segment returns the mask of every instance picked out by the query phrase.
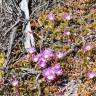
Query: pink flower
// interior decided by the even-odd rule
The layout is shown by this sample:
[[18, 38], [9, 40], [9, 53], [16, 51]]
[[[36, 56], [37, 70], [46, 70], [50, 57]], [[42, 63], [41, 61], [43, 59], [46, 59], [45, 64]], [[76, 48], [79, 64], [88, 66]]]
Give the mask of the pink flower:
[[44, 53], [48, 54], [53, 52], [54, 51], [50, 48], [46, 48], [42, 50], [42, 53]]
[[67, 36], [71, 35], [70, 31], [64, 31], [63, 35], [64, 34], [66, 36]]
[[56, 75], [59, 76], [63, 75], [63, 70], [61, 69], [56, 71]]
[[72, 18], [70, 14], [68, 13], [64, 13], [64, 17], [66, 20], [70, 20]]
[[96, 77], [96, 72], [90, 72], [88, 74], [87, 72], [87, 76], [90, 78], [92, 78]]
[[51, 74], [46, 77], [46, 78], [51, 81], [55, 80], [56, 76], [53, 74]]
[[45, 48], [42, 52], [42, 57], [48, 60], [50, 60], [54, 55], [54, 54], [53, 50], [49, 48]]
[[90, 44], [86, 44], [84, 47], [84, 51], [90, 51], [92, 49], [92, 45]]
[[38, 62], [38, 61], [41, 56], [41, 54], [36, 54], [38, 55], [33, 55], [32, 58], [33, 63], [34, 62]]
[[48, 68], [42, 71], [44, 72], [42, 74], [47, 80], [52, 81], [56, 79], [56, 76], [53, 72], [51, 67]]
[[63, 75], [63, 71], [59, 63], [56, 64], [46, 69], [44, 69], [42, 73], [43, 77], [45, 77], [47, 80], [52, 81], [56, 79], [56, 77]]
[[18, 82], [19, 84], [18, 80], [12, 80], [11, 84], [13, 85], [11, 86], [18, 86]]
[[61, 68], [60, 63], [57, 63], [52, 66], [54, 70], [57, 70]]
[[52, 54], [43, 54], [43, 56], [41, 56], [47, 60], [51, 60], [54, 55]]
[[41, 62], [38, 64], [39, 68], [46, 68], [47, 64], [45, 62]]
[[59, 76], [63, 75], [63, 71], [59, 63], [56, 64], [52, 66], [52, 71], [58, 76]]
[[64, 54], [60, 52], [56, 52], [55, 55], [57, 58], [62, 59], [64, 56]]
[[46, 68], [47, 67], [47, 63], [46, 59], [45, 59], [41, 57], [38, 61], [37, 63], [39, 68]]
[[29, 48], [26, 48], [26, 50], [27, 52], [32, 54], [36, 52], [36, 49], [33, 47]]
[[49, 13], [48, 15], [48, 19], [51, 21], [54, 21], [55, 19], [55, 15], [53, 13]]

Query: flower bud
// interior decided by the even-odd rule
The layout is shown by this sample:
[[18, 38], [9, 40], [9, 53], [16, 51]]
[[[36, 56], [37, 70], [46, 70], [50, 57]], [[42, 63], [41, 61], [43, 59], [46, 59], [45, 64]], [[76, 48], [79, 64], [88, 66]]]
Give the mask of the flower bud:
[[66, 20], [70, 20], [72, 18], [70, 14], [68, 13], [64, 13], [64, 17]]
[[27, 52], [32, 54], [36, 52], [36, 49], [33, 47], [29, 48], [26, 48], [26, 50]]
[[16, 87], [14, 86], [18, 86], [18, 82], [19, 84], [18, 80], [14, 80], [11, 82], [12, 86]]
[[53, 13], [49, 13], [48, 16], [48, 20], [53, 21], [55, 20], [55, 15]]

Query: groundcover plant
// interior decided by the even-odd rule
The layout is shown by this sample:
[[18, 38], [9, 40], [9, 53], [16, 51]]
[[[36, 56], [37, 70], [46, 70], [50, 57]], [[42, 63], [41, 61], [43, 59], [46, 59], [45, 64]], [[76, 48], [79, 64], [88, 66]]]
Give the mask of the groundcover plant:
[[96, 0], [1, 0], [0, 3], [0, 60], [0, 96], [96, 96]]

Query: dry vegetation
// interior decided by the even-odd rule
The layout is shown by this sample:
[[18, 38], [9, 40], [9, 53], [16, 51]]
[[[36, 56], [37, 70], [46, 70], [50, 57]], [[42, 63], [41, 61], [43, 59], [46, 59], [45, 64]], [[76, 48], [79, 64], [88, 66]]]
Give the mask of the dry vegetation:
[[[36, 45], [36, 49], [37, 53], [40, 53], [42, 49], [47, 47], [57, 52], [65, 53], [65, 57], [61, 60], [60, 60], [56, 58], [51, 60], [49, 63], [50, 67], [53, 63], [57, 63], [59, 62], [64, 72], [62, 76], [55, 80], [51, 82], [47, 81], [46, 80], [42, 75], [42, 69], [40, 69], [35, 65], [37, 64], [32, 61], [32, 54], [26, 52], [25, 48], [24, 47], [24, 36], [23, 32], [24, 28], [24, 23], [26, 22], [21, 14], [21, 11], [18, 6], [13, 6], [10, 7], [11, 3], [12, 2], [5, 2], [5, 0], [4, 0], [2, 4], [1, 6], [0, 4], [0, 96], [96, 96], [96, 73], [95, 74], [94, 78], [92, 78], [88, 77], [87, 73], [90, 72], [96, 72], [96, 6], [96, 1], [94, 0], [30, 0], [29, 8], [30, 10], [30, 14], [31, 28], [34, 34], [35, 41]], [[50, 11], [55, 17], [55, 19], [51, 21], [48, 18], [49, 13], [50, 15]], [[19, 81], [18, 82], [18, 85], [14, 86], [12, 82], [15, 80]], [[65, 12], [71, 18], [67, 19], [64, 16]], [[87, 44], [91, 48], [87, 49], [86, 49]], [[67, 34], [63, 32], [68, 32], [71, 34]], [[16, 7], [19, 9], [16, 11]]]

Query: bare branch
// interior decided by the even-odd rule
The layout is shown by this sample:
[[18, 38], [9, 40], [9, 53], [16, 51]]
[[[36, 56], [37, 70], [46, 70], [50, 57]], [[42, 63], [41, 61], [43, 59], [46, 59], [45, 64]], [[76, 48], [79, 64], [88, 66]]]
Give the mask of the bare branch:
[[[28, 21], [26, 25], [25, 26], [24, 32], [25, 34], [25, 41], [24, 42], [25, 48], [29, 48], [33, 46], [35, 47], [35, 44], [33, 34], [32, 32], [30, 23], [29, 18], [29, 13], [28, 4], [28, 0], [22, 0], [20, 4], [20, 7], [22, 11], [23, 11], [25, 16], [25, 20], [27, 20]], [[31, 34], [30, 35], [30, 33], [31, 33]]]

